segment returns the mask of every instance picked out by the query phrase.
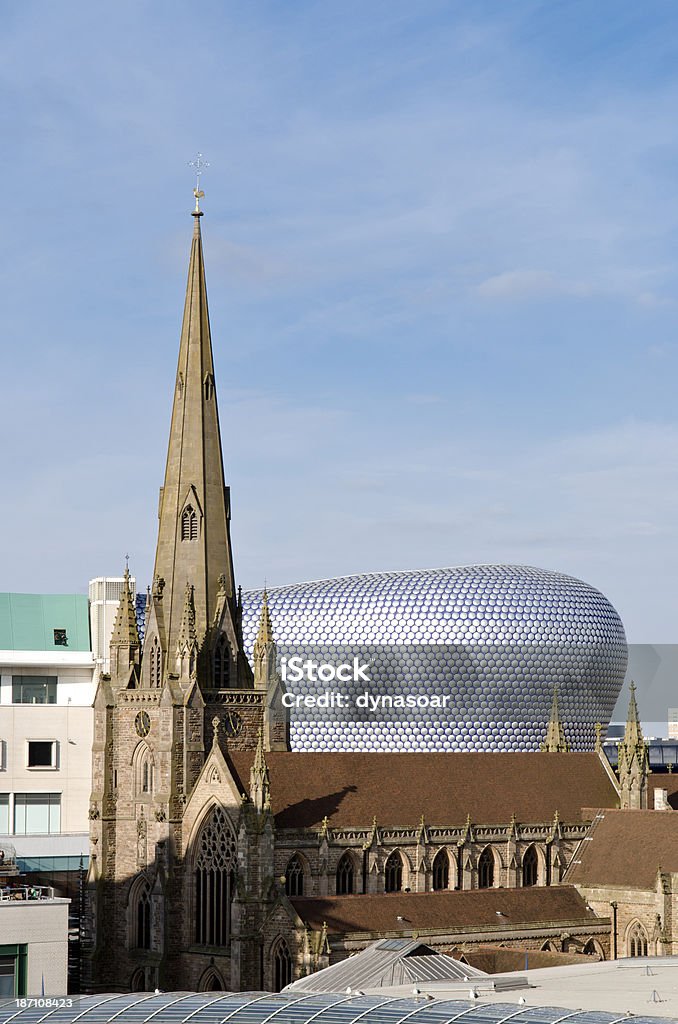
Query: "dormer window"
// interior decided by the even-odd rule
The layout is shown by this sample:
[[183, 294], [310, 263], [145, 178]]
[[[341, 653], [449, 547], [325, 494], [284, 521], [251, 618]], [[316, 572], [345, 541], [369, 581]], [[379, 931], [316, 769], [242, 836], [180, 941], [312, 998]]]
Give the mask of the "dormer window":
[[181, 525], [181, 537], [182, 541], [193, 541], [198, 539], [198, 519], [196, 509], [190, 504], [185, 507], [182, 514]]

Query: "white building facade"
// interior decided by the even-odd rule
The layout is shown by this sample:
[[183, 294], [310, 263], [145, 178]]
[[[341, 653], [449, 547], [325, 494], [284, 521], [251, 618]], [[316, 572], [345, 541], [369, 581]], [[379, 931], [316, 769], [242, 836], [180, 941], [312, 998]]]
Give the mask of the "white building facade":
[[4, 837], [13, 843], [21, 870], [41, 870], [35, 865], [46, 858], [52, 860], [51, 867], [74, 868], [73, 859], [87, 854], [88, 808], [91, 779], [92, 708], [94, 692], [94, 662], [91, 650], [88, 601], [84, 595], [46, 595], [0, 594], [0, 846]]

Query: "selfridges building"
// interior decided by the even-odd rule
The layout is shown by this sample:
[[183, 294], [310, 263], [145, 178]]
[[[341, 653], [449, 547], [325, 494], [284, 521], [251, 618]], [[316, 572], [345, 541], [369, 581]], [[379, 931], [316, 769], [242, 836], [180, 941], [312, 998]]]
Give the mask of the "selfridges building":
[[[570, 749], [591, 749], [596, 741], [596, 725], [607, 726], [624, 680], [627, 658], [624, 629], [617, 611], [599, 591], [579, 580], [559, 573], [525, 566], [479, 565], [427, 570], [373, 573], [279, 587], [268, 592], [270, 612], [289, 707], [292, 750], [537, 750], [544, 738], [555, 695]], [[250, 657], [263, 597], [261, 591], [244, 594], [243, 629], [245, 645]]]

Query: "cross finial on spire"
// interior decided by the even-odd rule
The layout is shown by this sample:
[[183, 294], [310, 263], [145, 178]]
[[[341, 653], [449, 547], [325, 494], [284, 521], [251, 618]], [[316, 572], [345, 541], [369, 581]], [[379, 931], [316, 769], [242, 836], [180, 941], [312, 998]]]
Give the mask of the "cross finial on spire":
[[196, 185], [193, 191], [195, 197], [196, 203], [193, 213], [194, 216], [200, 216], [202, 213], [199, 206], [200, 199], [204, 197], [204, 191], [201, 190], [200, 185], [201, 176], [205, 168], [210, 167], [209, 162], [204, 159], [202, 153], [198, 152], [194, 160], [190, 161], [188, 165], [192, 167], [196, 173]]

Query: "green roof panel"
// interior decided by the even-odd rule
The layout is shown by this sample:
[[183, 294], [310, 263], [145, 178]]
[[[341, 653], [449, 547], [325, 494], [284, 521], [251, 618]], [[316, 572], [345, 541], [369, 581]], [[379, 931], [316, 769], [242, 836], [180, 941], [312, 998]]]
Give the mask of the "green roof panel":
[[[48, 595], [0, 593], [0, 650], [37, 651], [87, 652], [91, 651], [88, 599], [85, 595]], [[59, 636], [65, 632], [66, 643], [59, 642]]]

